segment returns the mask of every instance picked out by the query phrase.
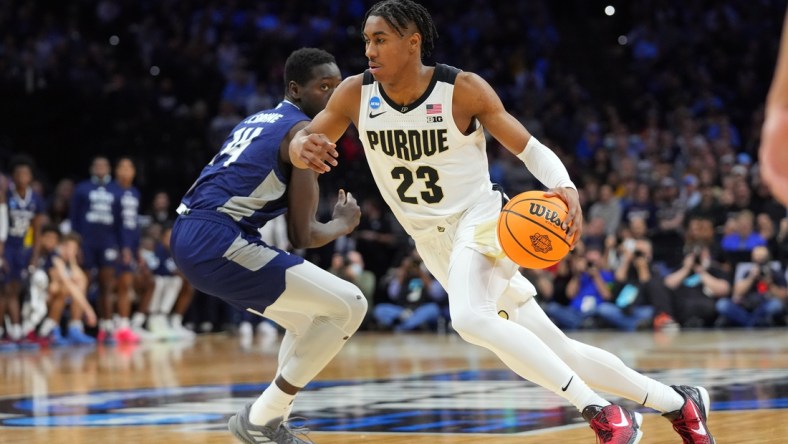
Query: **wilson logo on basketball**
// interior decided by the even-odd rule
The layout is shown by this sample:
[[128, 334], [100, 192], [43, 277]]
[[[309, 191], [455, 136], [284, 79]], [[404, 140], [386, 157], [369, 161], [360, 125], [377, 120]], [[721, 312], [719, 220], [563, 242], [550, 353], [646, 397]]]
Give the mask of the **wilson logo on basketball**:
[[563, 222], [560, 218], [558, 213], [554, 211], [550, 210], [543, 206], [537, 203], [531, 202], [529, 208], [529, 212], [530, 214], [543, 219], [547, 222], [552, 224], [561, 229]]
[[530, 237], [531, 244], [536, 251], [542, 253], [547, 253], [553, 250], [552, 245], [550, 240], [548, 236], [537, 233]]

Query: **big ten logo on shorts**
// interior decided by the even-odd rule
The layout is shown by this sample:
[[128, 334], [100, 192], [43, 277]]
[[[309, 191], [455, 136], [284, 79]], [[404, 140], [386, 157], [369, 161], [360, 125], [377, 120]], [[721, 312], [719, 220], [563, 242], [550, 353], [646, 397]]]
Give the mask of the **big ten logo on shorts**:
[[379, 97], [375, 96], [373, 96], [369, 101], [369, 106], [374, 110], [378, 109], [381, 105], [381, 101]]

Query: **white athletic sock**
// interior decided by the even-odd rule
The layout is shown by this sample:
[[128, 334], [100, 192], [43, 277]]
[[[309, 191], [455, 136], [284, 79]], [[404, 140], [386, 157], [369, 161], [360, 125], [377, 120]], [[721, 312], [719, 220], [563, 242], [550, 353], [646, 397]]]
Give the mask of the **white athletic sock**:
[[78, 319], [74, 319], [69, 322], [69, 329], [75, 329], [83, 332], [84, 330], [84, 325], [82, 321]]
[[293, 402], [295, 395], [290, 395], [283, 392], [274, 381], [269, 386], [254, 403], [250, 410], [250, 422], [256, 425], [264, 425], [274, 419], [282, 417], [283, 418], [289, 405]]
[[22, 337], [22, 329], [20, 324], [12, 324], [8, 332], [11, 339], [17, 341], [15, 340], [20, 340]]
[[128, 317], [122, 317], [118, 318], [117, 323], [116, 325], [119, 330], [124, 329], [126, 329], [130, 327], [130, 321]]
[[138, 329], [142, 328], [146, 320], [147, 316], [143, 313], [139, 312], [135, 312], [132, 317], [131, 320], [131, 324], [133, 328]]
[[43, 322], [39, 329], [39, 336], [43, 337], [47, 337], [58, 325], [54, 320], [50, 318], [46, 318]]
[[294, 403], [292, 401], [286, 408], [283, 417], [283, 421], [287, 421], [291, 415]]
[[603, 398], [594, 391], [589, 389], [586, 383], [582, 381], [578, 375], [575, 375], [562, 387], [567, 389], [560, 394], [564, 396], [566, 400], [576, 406], [581, 413], [585, 407], [591, 405], [606, 406], [611, 403]]
[[175, 313], [170, 316], [170, 322], [171, 326], [176, 328], [181, 327], [182, 327], [182, 319], [183, 319], [182, 315]]
[[114, 332], [114, 324], [113, 320], [109, 319], [103, 319], [99, 321], [99, 329], [105, 331], [105, 332], [110, 333]]
[[640, 401], [645, 406], [659, 411], [663, 413], [671, 412], [680, 409], [684, 403], [683, 397], [670, 387], [656, 381], [650, 380], [647, 389], [647, 394], [645, 399]]

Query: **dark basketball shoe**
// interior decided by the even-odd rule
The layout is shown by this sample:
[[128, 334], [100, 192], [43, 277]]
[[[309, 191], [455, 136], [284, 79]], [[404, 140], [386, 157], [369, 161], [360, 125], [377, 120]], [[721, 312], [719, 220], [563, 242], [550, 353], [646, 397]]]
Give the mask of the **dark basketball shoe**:
[[663, 414], [668, 419], [672, 422], [674, 430], [682, 437], [684, 444], [714, 444], [715, 440], [708, 429], [706, 423], [710, 405], [710, 399], [707, 390], [702, 387], [695, 387], [683, 386], [670, 386], [684, 398], [685, 402], [681, 409]]
[[288, 444], [308, 444], [312, 442], [297, 437], [294, 433], [305, 433], [305, 430], [300, 430], [292, 429], [286, 422], [282, 422], [280, 418], [274, 420], [263, 426], [252, 424], [249, 420], [249, 414], [252, 403], [248, 403], [241, 411], [231, 417], [228, 423], [228, 427], [235, 437], [245, 443], [252, 444], [265, 443]]
[[640, 428], [642, 421], [642, 415], [636, 412], [631, 412], [617, 405], [610, 405], [603, 407], [596, 405], [590, 405], [585, 408], [582, 413], [583, 418], [587, 420], [596, 434], [598, 439], [597, 443], [608, 444], [637, 444], [641, 439], [643, 434]]

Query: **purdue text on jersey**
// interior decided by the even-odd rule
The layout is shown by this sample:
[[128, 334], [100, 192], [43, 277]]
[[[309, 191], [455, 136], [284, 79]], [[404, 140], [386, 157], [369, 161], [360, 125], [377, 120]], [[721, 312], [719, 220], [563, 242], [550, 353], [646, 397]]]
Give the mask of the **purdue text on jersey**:
[[429, 157], [445, 151], [449, 149], [447, 142], [447, 130], [443, 129], [415, 130], [401, 130], [396, 130], [368, 131], [366, 133], [371, 149], [380, 151], [389, 156], [393, 156], [403, 160], [412, 161], [418, 160], [423, 156]]

